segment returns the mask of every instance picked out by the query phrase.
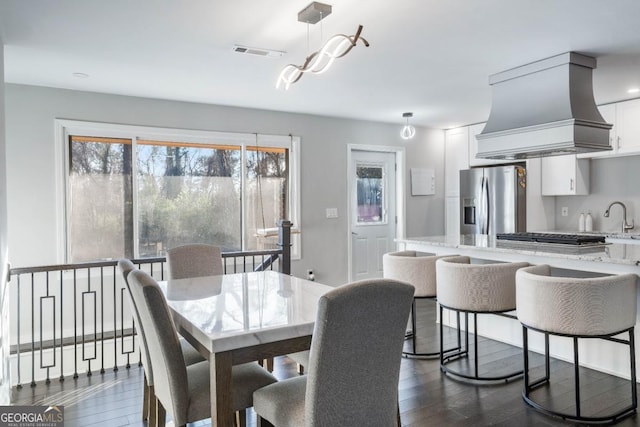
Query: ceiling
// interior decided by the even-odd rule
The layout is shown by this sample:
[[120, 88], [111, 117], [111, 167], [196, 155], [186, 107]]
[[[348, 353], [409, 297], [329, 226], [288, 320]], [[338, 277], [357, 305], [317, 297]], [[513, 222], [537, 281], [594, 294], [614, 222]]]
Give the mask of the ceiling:
[[[402, 123], [402, 112], [414, 112], [413, 124], [443, 129], [487, 120], [492, 102], [488, 75], [571, 50], [599, 58], [594, 74], [594, 95], [598, 104], [640, 96], [626, 92], [630, 87], [640, 87], [640, 0], [417, 0], [325, 0], [333, 6], [333, 13], [320, 23], [309, 27], [309, 50], [307, 46], [307, 25], [297, 21], [297, 15], [311, 0], [62, 0], [50, 1], [0, 0], [0, 28], [5, 46], [5, 82], [118, 94], [398, 123]], [[287, 91], [274, 89], [277, 76], [286, 63], [301, 65], [307, 55], [335, 33], [353, 35], [359, 25], [364, 25], [362, 36], [371, 43], [368, 48], [360, 44], [322, 75], [305, 75]], [[235, 44], [287, 52], [279, 59], [238, 54], [231, 50]], [[73, 73], [88, 73], [89, 78], [74, 78]]]

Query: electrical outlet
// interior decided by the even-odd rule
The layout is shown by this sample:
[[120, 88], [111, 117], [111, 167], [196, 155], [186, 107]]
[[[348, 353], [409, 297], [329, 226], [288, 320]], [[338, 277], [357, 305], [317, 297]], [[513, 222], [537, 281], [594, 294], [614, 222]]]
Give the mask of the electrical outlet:
[[562, 207], [561, 210], [561, 216], [565, 217], [568, 216], [569, 212], [568, 207]]

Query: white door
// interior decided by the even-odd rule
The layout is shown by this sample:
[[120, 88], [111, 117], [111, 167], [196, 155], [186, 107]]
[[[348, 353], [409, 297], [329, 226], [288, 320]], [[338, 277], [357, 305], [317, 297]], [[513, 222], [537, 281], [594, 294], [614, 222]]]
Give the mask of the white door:
[[395, 163], [396, 153], [390, 152], [352, 151], [349, 182], [350, 186], [351, 207], [350, 218], [352, 238], [352, 272], [351, 276], [352, 280], [359, 280], [382, 277], [382, 257], [384, 253], [395, 250], [396, 224], [396, 167]]

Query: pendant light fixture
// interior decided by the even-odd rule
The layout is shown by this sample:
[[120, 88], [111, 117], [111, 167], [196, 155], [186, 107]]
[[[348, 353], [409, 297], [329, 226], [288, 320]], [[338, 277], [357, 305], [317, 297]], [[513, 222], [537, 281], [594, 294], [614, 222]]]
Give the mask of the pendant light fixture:
[[401, 137], [406, 140], [412, 139], [415, 135], [416, 132], [415, 127], [409, 124], [409, 120], [413, 115], [414, 114], [410, 112], [406, 112], [404, 113], [403, 113], [402, 117], [406, 119], [406, 123], [405, 125], [402, 129], [400, 133]]
[[[304, 73], [320, 74], [326, 71], [333, 63], [335, 59], [345, 56], [360, 40], [367, 48], [369, 45], [368, 41], [360, 36], [363, 28], [360, 24], [354, 36], [349, 36], [342, 34], [337, 34], [332, 37], [323, 45], [321, 49], [307, 56], [304, 63], [300, 66], [292, 64], [288, 64], [282, 70], [277, 80], [276, 86], [277, 90], [283, 84], [286, 91], [288, 90], [291, 84], [296, 82], [301, 78]], [[298, 13], [298, 21], [307, 23], [307, 30], [310, 24], [315, 24], [330, 14], [332, 9], [330, 5], [316, 2], [313, 2], [304, 9]]]

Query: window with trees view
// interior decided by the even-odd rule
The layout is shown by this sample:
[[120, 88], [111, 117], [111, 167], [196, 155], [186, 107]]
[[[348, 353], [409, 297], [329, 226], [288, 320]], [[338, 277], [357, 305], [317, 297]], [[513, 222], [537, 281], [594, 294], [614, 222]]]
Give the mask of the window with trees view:
[[233, 140], [229, 144], [134, 137], [102, 137], [68, 134], [67, 224], [67, 250], [70, 263], [122, 257], [136, 258], [165, 255], [167, 248], [189, 243], [206, 243], [221, 246], [224, 251], [260, 249], [269, 246], [264, 237], [265, 230], [274, 230], [279, 219], [292, 219], [290, 144], [268, 144], [251, 135]]

